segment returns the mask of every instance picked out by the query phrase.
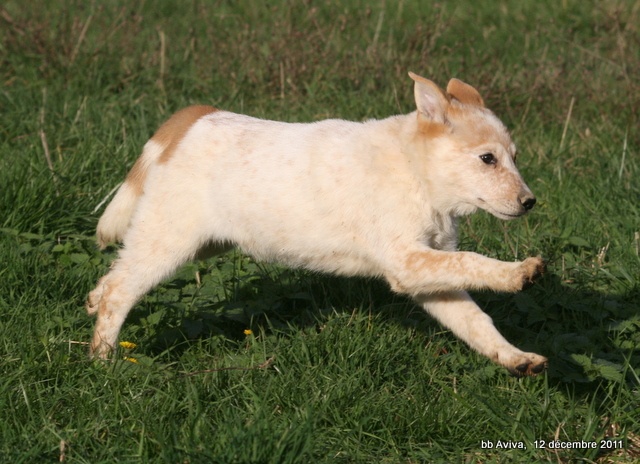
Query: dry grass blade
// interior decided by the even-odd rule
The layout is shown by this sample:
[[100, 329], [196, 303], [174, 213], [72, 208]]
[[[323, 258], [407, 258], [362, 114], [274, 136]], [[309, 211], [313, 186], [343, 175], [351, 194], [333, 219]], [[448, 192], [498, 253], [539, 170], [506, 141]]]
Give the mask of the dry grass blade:
[[245, 371], [266, 369], [272, 364], [275, 359], [275, 356], [272, 356], [262, 363], [258, 365], [250, 367], [240, 367], [236, 366], [219, 368], [209, 369], [185, 373], [183, 374], [187, 377], [202, 374], [233, 370], [238, 370]]
[[70, 64], [74, 63], [77, 56], [80, 48], [85, 38], [88, 29], [92, 19], [94, 15], [89, 15], [81, 31], [77, 42], [75, 48], [74, 48], [70, 58]]

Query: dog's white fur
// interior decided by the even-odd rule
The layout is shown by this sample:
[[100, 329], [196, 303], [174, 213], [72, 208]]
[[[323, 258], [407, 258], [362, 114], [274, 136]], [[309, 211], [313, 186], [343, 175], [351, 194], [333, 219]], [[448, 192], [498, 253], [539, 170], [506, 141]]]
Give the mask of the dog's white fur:
[[490, 289], [507, 292], [519, 291], [542, 270], [541, 258], [529, 258], [522, 262], [503, 262], [469, 252], [456, 252], [456, 218], [481, 208], [504, 220], [520, 216], [536, 201], [514, 165], [515, 147], [505, 127], [485, 105], [475, 88], [452, 78], [445, 92], [432, 82], [413, 73], [417, 110], [409, 114], [361, 123], [330, 119], [304, 125], [263, 120], [201, 106], [188, 107], [172, 116], [145, 145], [143, 153], [99, 221], [97, 233], [101, 247], [110, 242], [123, 241], [117, 261], [89, 295], [87, 312], [98, 315], [91, 353], [104, 359], [114, 349], [120, 329], [131, 307], [153, 287], [190, 259], [216, 254], [235, 246], [257, 259], [341, 275], [379, 276], [385, 278], [395, 291], [410, 295], [440, 322], [476, 350], [520, 376], [542, 372], [547, 360], [538, 354], [521, 352], [500, 335], [489, 318], [469, 297], [465, 289]]

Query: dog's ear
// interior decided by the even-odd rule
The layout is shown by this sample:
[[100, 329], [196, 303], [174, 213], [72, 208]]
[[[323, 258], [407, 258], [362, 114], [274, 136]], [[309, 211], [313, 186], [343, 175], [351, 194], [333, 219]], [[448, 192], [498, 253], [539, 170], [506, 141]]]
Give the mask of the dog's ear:
[[414, 90], [416, 106], [419, 113], [427, 117], [427, 119], [437, 122], [445, 123], [445, 115], [449, 102], [446, 95], [436, 84], [429, 80], [413, 73], [409, 71], [409, 76], [415, 81]]
[[447, 85], [447, 93], [454, 99], [459, 101], [460, 103], [484, 107], [484, 102], [477, 90], [473, 87], [455, 78], [452, 78]]

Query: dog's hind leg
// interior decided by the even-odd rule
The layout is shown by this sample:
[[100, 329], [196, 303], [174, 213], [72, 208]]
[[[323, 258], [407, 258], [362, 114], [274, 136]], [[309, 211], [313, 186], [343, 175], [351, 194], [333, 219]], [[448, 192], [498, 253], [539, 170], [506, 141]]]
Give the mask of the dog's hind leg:
[[223, 244], [217, 246], [209, 242], [203, 243], [202, 237], [196, 235], [201, 229], [195, 224], [186, 224], [180, 221], [171, 222], [156, 220], [151, 214], [143, 218], [138, 218], [125, 237], [124, 246], [109, 272], [101, 278], [96, 287], [89, 295], [86, 307], [89, 314], [97, 314], [97, 320], [90, 351], [93, 357], [107, 358], [114, 349], [121, 327], [128, 313], [138, 300], [164, 279], [170, 276], [182, 265], [202, 253], [210, 255], [225, 251], [229, 247]]
[[123, 249], [118, 259], [114, 262], [110, 271], [100, 279], [96, 287], [89, 295], [86, 306], [89, 314], [97, 314], [97, 319], [93, 337], [90, 348], [91, 355], [96, 357], [107, 358], [114, 349], [121, 327], [129, 312], [136, 302], [164, 278], [172, 274], [179, 266], [187, 261], [192, 251], [188, 250], [172, 248], [161, 254], [156, 251], [137, 249], [130, 250]]
[[441, 324], [450, 329], [455, 335], [477, 351], [497, 363], [505, 367], [513, 374], [517, 376], [535, 375], [543, 371], [547, 364], [547, 359], [537, 354], [524, 352], [509, 343], [498, 331], [493, 324], [492, 319], [477, 306], [466, 292], [447, 292], [427, 295], [423, 294], [416, 296], [416, 301], [422, 305], [428, 313], [438, 320]]

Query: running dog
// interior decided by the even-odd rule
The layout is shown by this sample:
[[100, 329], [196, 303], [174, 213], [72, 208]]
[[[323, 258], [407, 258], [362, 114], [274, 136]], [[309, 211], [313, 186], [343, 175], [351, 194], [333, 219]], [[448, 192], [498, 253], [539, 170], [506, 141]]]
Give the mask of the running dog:
[[488, 289], [500, 292], [518, 292], [544, 270], [541, 257], [531, 257], [519, 262], [504, 262], [475, 253], [457, 251], [457, 219], [480, 208], [502, 219], [518, 218], [534, 207], [536, 200], [515, 166], [516, 149], [504, 124], [488, 109], [474, 87], [452, 78], [444, 91], [430, 80], [409, 72], [414, 84], [416, 110], [408, 114], [361, 122], [332, 119], [309, 123], [289, 123], [258, 119], [205, 106], [192, 106], [175, 113], [145, 145], [142, 153], [99, 221], [97, 235], [101, 248], [112, 242], [124, 243], [111, 268], [88, 296], [87, 312], [98, 316], [90, 351], [94, 357], [107, 358], [115, 348], [119, 332], [129, 311], [141, 297], [191, 259], [213, 256], [236, 246], [257, 260], [276, 261], [285, 265], [347, 276], [375, 276], [384, 278], [395, 292], [412, 296], [427, 312], [474, 349], [519, 376], [534, 375], [544, 371], [548, 360], [538, 354], [524, 352], [510, 344], [495, 328], [490, 317], [475, 304], [465, 290]]

